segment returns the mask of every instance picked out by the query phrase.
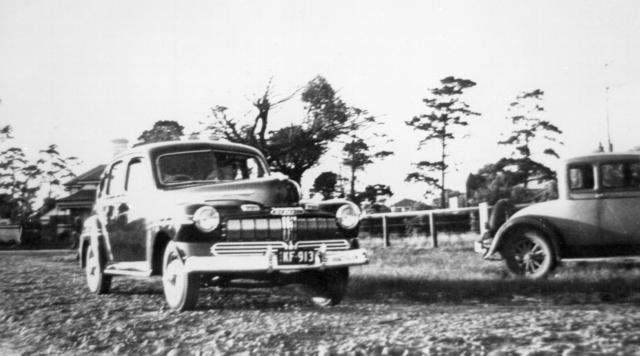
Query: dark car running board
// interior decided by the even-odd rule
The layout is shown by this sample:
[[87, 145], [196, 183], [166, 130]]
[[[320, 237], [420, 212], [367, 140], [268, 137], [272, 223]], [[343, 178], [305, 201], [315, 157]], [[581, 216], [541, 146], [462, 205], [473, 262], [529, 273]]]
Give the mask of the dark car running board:
[[143, 261], [144, 262], [125, 262], [115, 263], [108, 266], [104, 271], [105, 274], [110, 275], [137, 276], [135, 277], [148, 277], [152, 275], [152, 270], [147, 268], [147, 263]]

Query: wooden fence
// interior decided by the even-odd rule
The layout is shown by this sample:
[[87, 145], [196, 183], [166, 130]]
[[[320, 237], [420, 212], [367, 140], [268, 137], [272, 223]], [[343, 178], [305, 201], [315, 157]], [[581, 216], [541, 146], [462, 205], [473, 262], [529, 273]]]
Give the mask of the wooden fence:
[[437, 216], [468, 213], [469, 214], [477, 214], [480, 234], [484, 234], [486, 227], [486, 222], [488, 221], [490, 208], [486, 203], [482, 203], [476, 207], [448, 209], [439, 209], [415, 211], [379, 213], [365, 214], [362, 217], [363, 220], [370, 220], [381, 219], [382, 223], [382, 236], [385, 248], [390, 246], [388, 220], [391, 218], [424, 217], [428, 217], [428, 228], [425, 232], [427, 238], [431, 237], [431, 241], [433, 248], [438, 246]]

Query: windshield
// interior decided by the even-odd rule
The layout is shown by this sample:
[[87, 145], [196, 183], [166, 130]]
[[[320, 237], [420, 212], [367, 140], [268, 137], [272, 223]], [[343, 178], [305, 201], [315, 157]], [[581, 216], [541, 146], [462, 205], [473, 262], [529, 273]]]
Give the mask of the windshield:
[[157, 164], [158, 176], [161, 184], [169, 185], [176, 184], [208, 182], [223, 182], [263, 177], [266, 171], [257, 157], [244, 154], [228, 152], [222, 152], [206, 150], [207, 151], [196, 151], [169, 153], [161, 155], [157, 160]]

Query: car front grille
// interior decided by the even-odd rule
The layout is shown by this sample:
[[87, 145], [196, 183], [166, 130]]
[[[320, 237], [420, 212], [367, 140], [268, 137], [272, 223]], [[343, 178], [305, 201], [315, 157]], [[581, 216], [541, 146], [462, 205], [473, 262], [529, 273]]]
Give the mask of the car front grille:
[[[214, 244], [211, 249], [212, 255], [264, 255], [269, 248], [272, 250], [291, 248], [287, 243], [275, 241], [273, 242], [223, 242]], [[327, 251], [340, 251], [349, 249], [349, 243], [345, 240], [318, 240], [314, 241], [302, 241], [292, 244], [294, 249], [302, 248], [313, 249], [320, 249], [323, 244], [325, 245]]]
[[227, 220], [224, 232], [228, 241], [242, 240], [245, 241], [262, 241], [271, 240], [282, 241], [317, 240], [335, 237], [338, 231], [335, 218], [319, 217], [309, 217], [283, 216], [281, 217], [251, 218], [231, 219]]

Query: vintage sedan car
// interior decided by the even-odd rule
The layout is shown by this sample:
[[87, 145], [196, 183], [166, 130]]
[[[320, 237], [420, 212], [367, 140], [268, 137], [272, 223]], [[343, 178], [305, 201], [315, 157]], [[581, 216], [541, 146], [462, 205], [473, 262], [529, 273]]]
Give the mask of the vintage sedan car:
[[109, 293], [112, 276], [148, 277], [161, 274], [166, 301], [171, 308], [181, 310], [194, 308], [200, 286], [269, 286], [296, 283], [305, 285], [313, 302], [323, 307], [338, 304], [346, 291], [350, 266], [365, 264], [368, 260], [366, 251], [360, 248], [357, 240], [360, 210], [353, 203], [341, 201], [314, 204], [301, 202], [300, 188], [297, 183], [281, 175], [270, 174], [265, 158], [260, 152], [248, 146], [226, 143], [185, 141], [150, 144], [133, 148], [117, 156], [107, 165], [100, 181], [93, 215], [85, 221], [79, 244], [80, 262], [85, 271], [89, 289], [95, 293]]
[[[503, 257], [509, 270], [514, 274], [532, 278], [541, 278], [549, 274], [562, 260], [586, 260], [640, 255], [640, 153], [601, 153], [569, 159], [559, 174], [558, 185], [559, 199], [529, 206], [517, 212], [496, 229], [495, 235], [476, 242], [476, 251], [483, 253], [486, 259], [498, 253]], [[505, 212], [504, 206], [493, 213], [501, 216]]]

